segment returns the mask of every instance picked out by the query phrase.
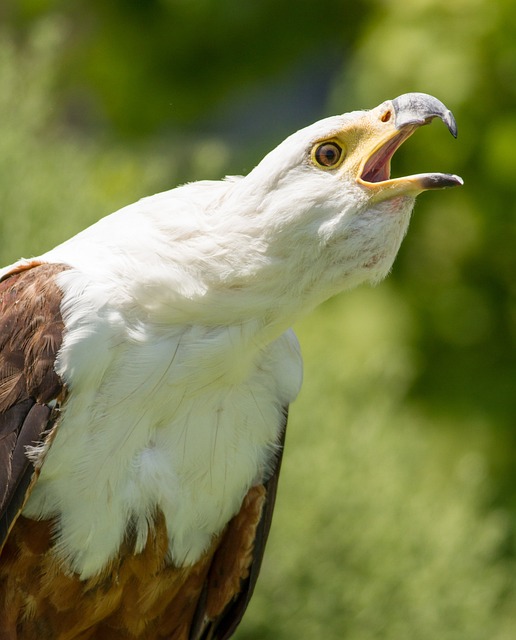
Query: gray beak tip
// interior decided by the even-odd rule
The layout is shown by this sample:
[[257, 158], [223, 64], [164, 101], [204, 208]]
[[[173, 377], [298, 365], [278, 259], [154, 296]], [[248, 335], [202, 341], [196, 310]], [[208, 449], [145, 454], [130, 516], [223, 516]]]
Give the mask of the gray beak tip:
[[447, 110], [445, 115], [443, 117], [443, 121], [454, 138], [457, 138], [458, 133], [456, 121], [451, 111]]
[[440, 101], [436, 98], [428, 94], [420, 93], [408, 93], [395, 98], [392, 103], [395, 113], [395, 124], [398, 129], [408, 125], [416, 125], [421, 126], [430, 122], [433, 118], [438, 117], [443, 121], [452, 135], [457, 138], [457, 125], [454, 117], [451, 111]]

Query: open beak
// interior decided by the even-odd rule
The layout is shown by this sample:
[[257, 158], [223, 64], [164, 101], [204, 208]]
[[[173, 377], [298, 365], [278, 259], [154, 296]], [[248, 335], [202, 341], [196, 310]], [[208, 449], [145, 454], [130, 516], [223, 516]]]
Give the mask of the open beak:
[[380, 139], [362, 161], [359, 171], [358, 183], [376, 192], [381, 199], [405, 194], [416, 195], [424, 190], [445, 188], [462, 185], [464, 181], [457, 175], [441, 173], [424, 173], [394, 179], [390, 177], [390, 168], [391, 160], [395, 152], [408, 137], [419, 127], [429, 123], [436, 117], [440, 118], [446, 125], [452, 135], [457, 137], [457, 126], [452, 113], [437, 99], [429, 95], [421, 93], [409, 93], [384, 103], [369, 113], [374, 120], [373, 127], [376, 140]]

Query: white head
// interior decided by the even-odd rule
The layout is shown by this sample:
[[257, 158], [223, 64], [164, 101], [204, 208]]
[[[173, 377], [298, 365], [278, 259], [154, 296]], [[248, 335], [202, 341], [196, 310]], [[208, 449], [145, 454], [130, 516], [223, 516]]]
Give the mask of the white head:
[[[456, 128], [452, 115], [438, 100], [425, 94], [407, 94], [392, 101], [387, 101], [371, 111], [359, 111], [324, 119], [293, 134], [271, 152], [245, 177], [234, 182], [220, 202], [220, 207], [214, 215], [218, 217], [221, 232], [233, 237], [233, 287], [249, 287], [270, 297], [272, 288], [279, 306], [295, 299], [307, 309], [336, 293], [365, 281], [376, 282], [385, 276], [391, 267], [407, 228], [416, 196], [422, 191], [462, 184], [460, 177], [444, 174], [421, 174], [395, 179], [390, 179], [390, 161], [396, 149], [419, 127], [437, 116], [443, 120], [455, 136]], [[256, 278], [253, 283], [253, 262]]]

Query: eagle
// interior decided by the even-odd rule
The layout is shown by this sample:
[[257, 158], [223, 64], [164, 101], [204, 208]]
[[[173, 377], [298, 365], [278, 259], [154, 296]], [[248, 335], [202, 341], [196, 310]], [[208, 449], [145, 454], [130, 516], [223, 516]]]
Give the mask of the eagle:
[[416, 196], [423, 191], [461, 185], [460, 176], [431, 172], [392, 179], [389, 166], [394, 152], [416, 129], [438, 117], [456, 137], [455, 118], [442, 102], [427, 94], [409, 92], [372, 109], [325, 118], [290, 135], [245, 176], [191, 183], [143, 199], [106, 217], [38, 258], [22, 259], [0, 271], [0, 636], [5, 640], [156, 640], [225, 640], [234, 633], [252, 596], [271, 523], [286, 429], [288, 407], [300, 391], [303, 360], [291, 324], [326, 299], [363, 282], [378, 282], [389, 272], [408, 226]]

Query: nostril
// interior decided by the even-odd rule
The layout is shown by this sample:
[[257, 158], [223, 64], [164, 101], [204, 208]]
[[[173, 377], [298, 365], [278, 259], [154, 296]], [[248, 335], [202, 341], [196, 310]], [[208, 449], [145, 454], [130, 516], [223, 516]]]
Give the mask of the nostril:
[[381, 117], [380, 120], [383, 122], [387, 122], [391, 119], [392, 115], [392, 114], [391, 110], [387, 110]]

